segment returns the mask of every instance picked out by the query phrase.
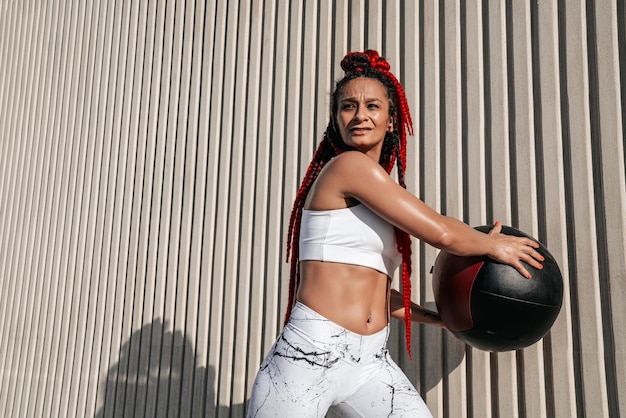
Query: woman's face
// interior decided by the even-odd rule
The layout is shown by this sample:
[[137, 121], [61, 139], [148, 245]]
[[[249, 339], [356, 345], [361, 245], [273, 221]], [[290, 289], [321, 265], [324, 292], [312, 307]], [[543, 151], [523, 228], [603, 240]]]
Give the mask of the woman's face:
[[386, 132], [393, 132], [393, 120], [390, 114], [390, 104], [385, 86], [380, 81], [370, 78], [360, 77], [349, 81], [342, 87], [338, 101], [337, 122], [342, 140], [347, 146], [365, 153], [373, 158], [378, 162]]

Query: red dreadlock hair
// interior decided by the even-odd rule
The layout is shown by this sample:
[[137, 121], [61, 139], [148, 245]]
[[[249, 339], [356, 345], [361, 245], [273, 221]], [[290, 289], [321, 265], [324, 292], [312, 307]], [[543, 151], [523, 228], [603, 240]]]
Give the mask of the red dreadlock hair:
[[[341, 138], [336, 124], [336, 120], [339, 98], [343, 86], [350, 80], [361, 77], [376, 79], [385, 86], [390, 102], [390, 113], [393, 117], [394, 131], [385, 136], [379, 163], [389, 174], [397, 160], [398, 183], [406, 188], [405, 179], [406, 157], [406, 134], [413, 135], [411, 114], [402, 85], [390, 71], [390, 64], [374, 50], [367, 50], [363, 52], [350, 52], [342, 59], [341, 66], [346, 75], [337, 82], [332, 98], [332, 106], [329, 124], [308, 168], [296, 196], [289, 223], [289, 230], [287, 240], [287, 259], [290, 263], [290, 275], [288, 305], [285, 320], [285, 325], [291, 313], [300, 279], [299, 264], [299, 244], [301, 216], [305, 200], [312, 185], [325, 165], [330, 159], [348, 149]], [[411, 240], [409, 234], [397, 228], [395, 228], [397, 247], [402, 256], [402, 267], [401, 271], [407, 353], [411, 359], [411, 311], [410, 307], [411, 293]]]

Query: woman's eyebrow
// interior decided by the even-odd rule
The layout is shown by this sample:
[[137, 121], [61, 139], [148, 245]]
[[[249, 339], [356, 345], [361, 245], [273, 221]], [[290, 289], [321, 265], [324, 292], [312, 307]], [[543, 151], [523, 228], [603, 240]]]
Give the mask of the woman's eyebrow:
[[[348, 101], [358, 101], [358, 99], [356, 96], [353, 96], [349, 97], [343, 98], [342, 97], [341, 102]], [[369, 102], [377, 101], [382, 102], [382, 100], [378, 98], [372, 97], [374, 98], [366, 97], [364, 101]]]

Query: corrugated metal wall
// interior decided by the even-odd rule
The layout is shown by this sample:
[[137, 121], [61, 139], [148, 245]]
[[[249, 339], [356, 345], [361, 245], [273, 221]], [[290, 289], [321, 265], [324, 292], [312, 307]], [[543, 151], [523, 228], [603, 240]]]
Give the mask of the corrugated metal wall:
[[[327, 122], [328, 95], [339, 74], [338, 62], [346, 51], [374, 48], [386, 55], [407, 89], [417, 132], [410, 144], [409, 188], [435, 208], [476, 226], [497, 220], [518, 227], [545, 242], [559, 262], [565, 277], [565, 304], [549, 336], [524, 351], [491, 354], [466, 347], [449, 334], [415, 325], [413, 363], [406, 358], [401, 324], [394, 325], [390, 349], [437, 417], [616, 417], [626, 413], [626, 184], [624, 124], [626, 101], [626, 6], [622, 0], [346, 1], [241, 0], [237, 1], [0, 1], [0, 415], [5, 417], [242, 416], [257, 368], [280, 328], [286, 299], [285, 226], [296, 188]], [[433, 307], [429, 272], [437, 251], [416, 243], [413, 299]]]

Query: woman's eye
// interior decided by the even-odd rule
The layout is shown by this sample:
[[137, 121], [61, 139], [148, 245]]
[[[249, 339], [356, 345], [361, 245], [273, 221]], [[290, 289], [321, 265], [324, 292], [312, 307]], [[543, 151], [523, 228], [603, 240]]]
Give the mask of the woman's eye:
[[378, 105], [374, 104], [370, 104], [369, 103], [368, 108], [373, 109], [378, 109]]

